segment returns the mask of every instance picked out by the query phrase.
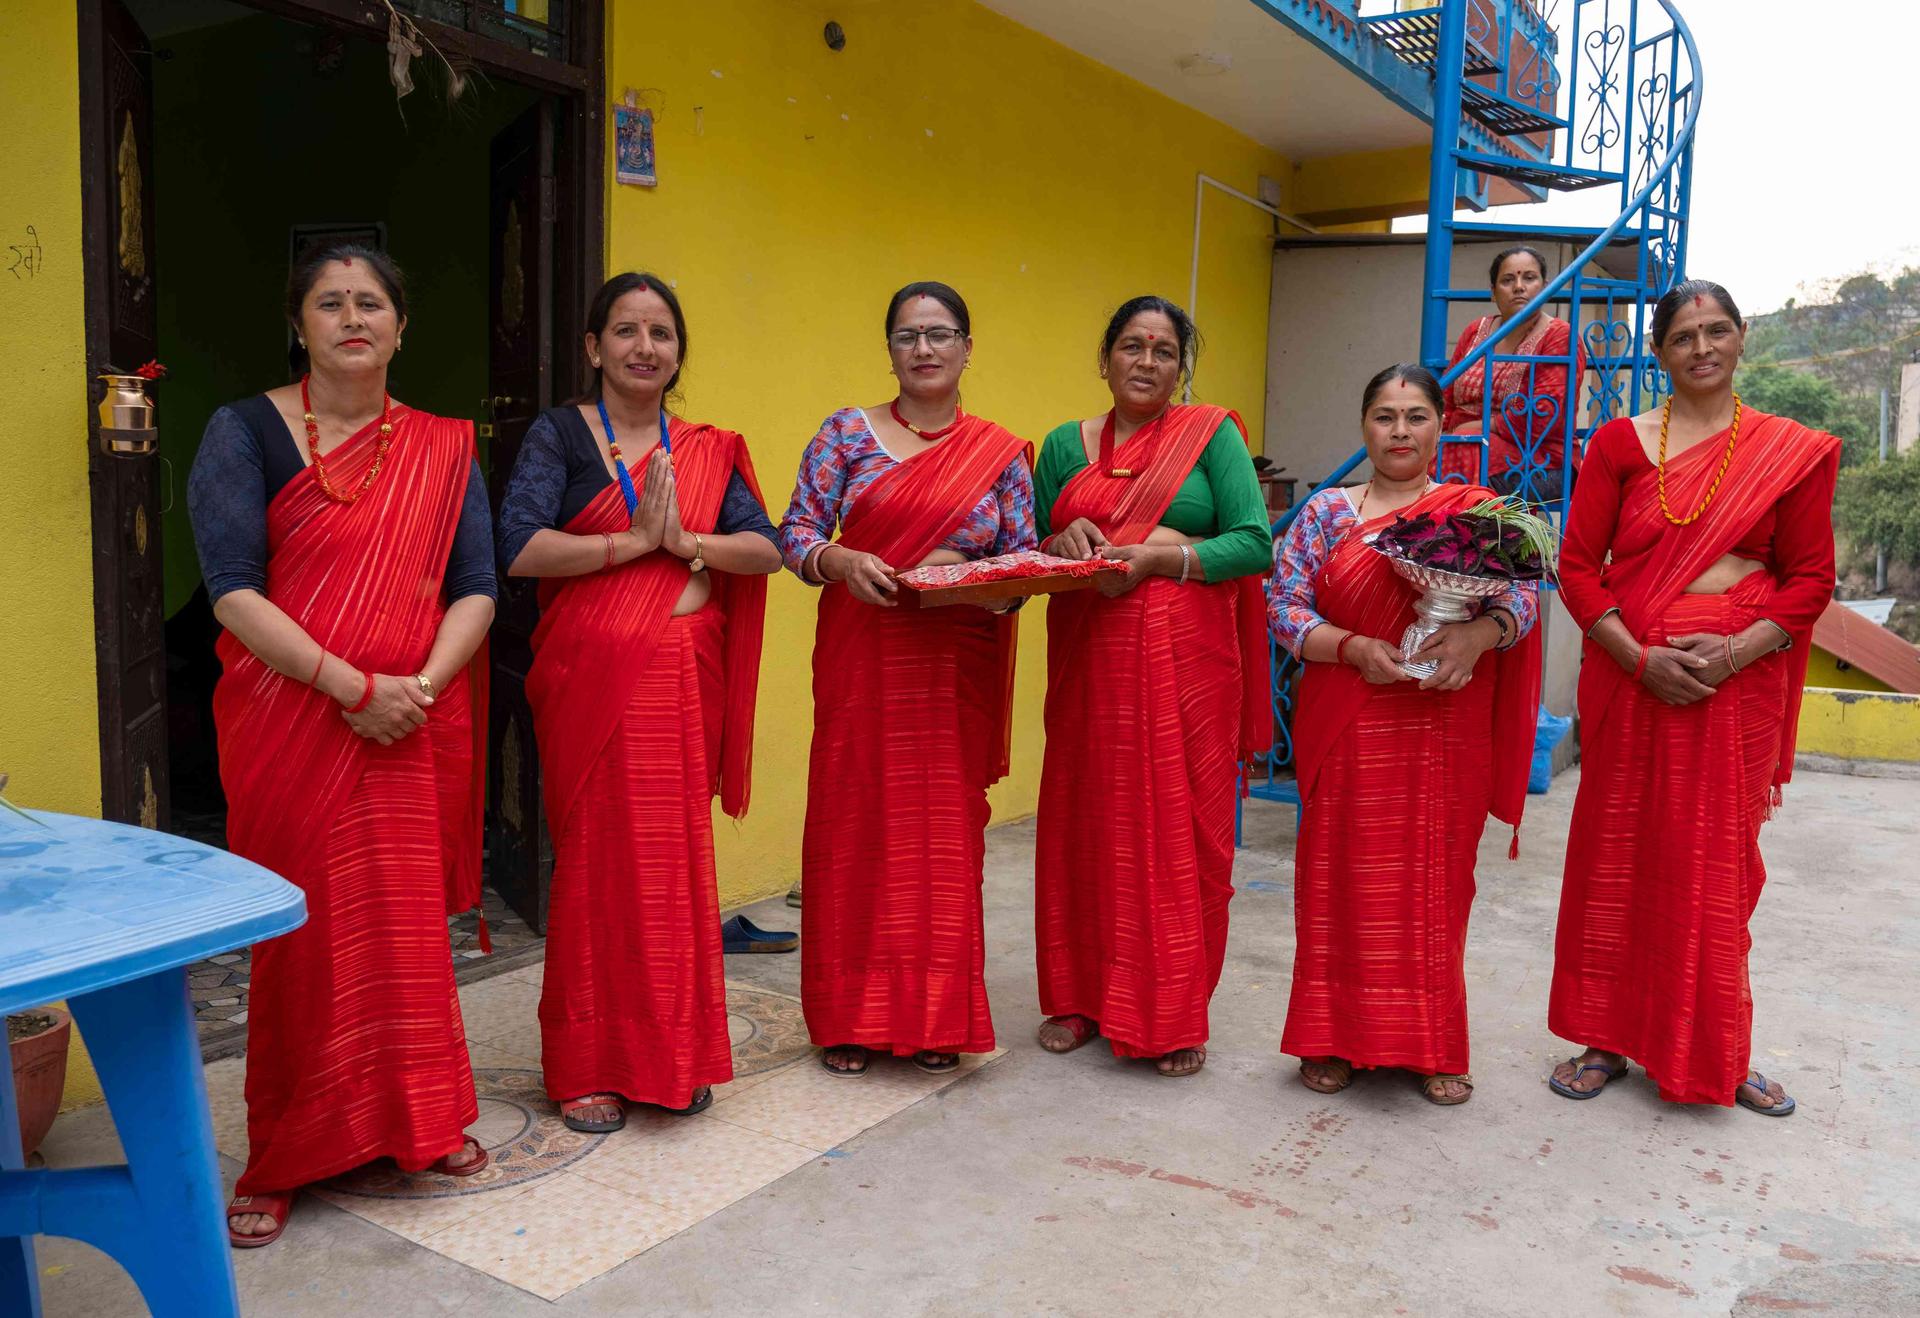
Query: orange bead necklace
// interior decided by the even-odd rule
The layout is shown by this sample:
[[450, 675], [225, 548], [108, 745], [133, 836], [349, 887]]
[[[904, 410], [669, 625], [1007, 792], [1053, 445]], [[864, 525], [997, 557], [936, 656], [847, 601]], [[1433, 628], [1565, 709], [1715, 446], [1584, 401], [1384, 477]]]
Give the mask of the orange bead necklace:
[[319, 446], [318, 419], [312, 409], [309, 391], [310, 374], [301, 378], [301, 394], [304, 427], [307, 435], [309, 454], [316, 478], [324, 495], [334, 502], [347, 505], [357, 502], [368, 490], [377, 478], [391, 447], [393, 428], [390, 418], [391, 398], [383, 392], [383, 402], [375, 453], [371, 466], [355, 491], [351, 495], [341, 494], [330, 482]]
[[1698, 506], [1685, 518], [1676, 517], [1669, 506], [1666, 486], [1667, 468], [1668, 435], [1672, 406], [1672, 395], [1667, 397], [1663, 410], [1657, 470], [1657, 483], [1660, 508], [1667, 522], [1677, 527], [1684, 527], [1698, 520], [1708, 509], [1715, 497], [1733, 457], [1741, 420], [1742, 401], [1737, 392], [1733, 394], [1734, 410], [1726, 447], [1715, 475], [1704, 497]]

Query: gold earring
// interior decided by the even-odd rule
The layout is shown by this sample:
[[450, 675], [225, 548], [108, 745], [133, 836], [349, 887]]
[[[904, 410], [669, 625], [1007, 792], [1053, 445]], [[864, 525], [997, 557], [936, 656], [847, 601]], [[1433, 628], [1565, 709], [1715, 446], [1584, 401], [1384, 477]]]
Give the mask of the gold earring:
[[298, 345], [304, 350], [307, 346], [304, 337], [298, 337]]
[[601, 361], [597, 358], [591, 359], [591, 364], [594, 369], [600, 369], [601, 365]]
[[403, 341], [399, 336], [396, 336], [396, 352], [402, 349]]

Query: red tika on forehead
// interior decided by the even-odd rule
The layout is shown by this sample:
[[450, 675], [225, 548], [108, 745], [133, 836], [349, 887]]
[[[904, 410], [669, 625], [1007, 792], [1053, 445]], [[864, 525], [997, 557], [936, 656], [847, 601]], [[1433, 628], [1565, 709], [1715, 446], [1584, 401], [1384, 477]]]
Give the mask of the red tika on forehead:
[[1702, 295], [1696, 294], [1693, 300], [1696, 307], [1700, 307], [1704, 305], [1704, 296]]
[[354, 265], [354, 259], [350, 256], [346, 256], [342, 258], [342, 264], [350, 269]]

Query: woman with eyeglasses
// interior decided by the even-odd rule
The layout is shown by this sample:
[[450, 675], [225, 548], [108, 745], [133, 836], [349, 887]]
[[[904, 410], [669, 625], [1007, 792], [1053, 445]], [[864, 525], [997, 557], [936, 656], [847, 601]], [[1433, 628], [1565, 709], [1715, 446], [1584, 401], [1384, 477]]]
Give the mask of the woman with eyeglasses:
[[595, 376], [585, 399], [541, 414], [523, 441], [500, 512], [497, 552], [510, 577], [539, 578], [542, 610], [526, 685], [542, 768], [543, 797], [555, 850], [540, 1017], [544, 1082], [569, 1128], [595, 1134], [624, 1125], [624, 1103], [643, 1103], [688, 1116], [711, 1105], [711, 1086], [732, 1078], [712, 837], [711, 798], [737, 819], [746, 809], [767, 579], [780, 562], [743, 437], [666, 411], [688, 358], [687, 324], [674, 290], [656, 275], [628, 272], [608, 280], [590, 305], [583, 346]]
[[1015, 621], [1010, 610], [961, 605], [921, 610], [902, 606], [898, 572], [1031, 549], [1035, 543], [1030, 445], [1002, 427], [961, 410], [960, 381], [972, 351], [968, 308], [956, 290], [940, 282], [916, 282], [897, 291], [886, 310], [886, 342], [898, 393], [887, 402], [833, 412], [806, 448], [778, 540], [787, 565], [805, 582], [822, 587], [813, 664], [814, 719], [802, 861], [802, 997], [810, 1034], [833, 1076], [864, 1075], [873, 1048], [909, 1058], [929, 1073], [952, 1071], [964, 1053], [990, 1052], [995, 1041], [985, 987], [982, 894], [987, 788], [1006, 773]]
[[1187, 312], [1162, 297], [1130, 298], [1109, 319], [1098, 353], [1099, 371], [1113, 397], [1106, 413], [1060, 425], [1047, 435], [1036, 475], [1041, 526], [1055, 555], [1124, 561], [1130, 572], [1097, 577], [1099, 589], [1056, 595], [1048, 604], [1047, 742], [1036, 827], [1036, 926], [1043, 1048], [1064, 1054], [1104, 1034], [1116, 1056], [1154, 1059], [1161, 1076], [1191, 1077], [1205, 1064], [1210, 1000], [1223, 968], [1231, 886], [1236, 763], [1271, 748], [1273, 727], [1261, 576], [1271, 561], [1271, 534], [1242, 422], [1225, 407], [1174, 402], [1198, 355], [1199, 334]]

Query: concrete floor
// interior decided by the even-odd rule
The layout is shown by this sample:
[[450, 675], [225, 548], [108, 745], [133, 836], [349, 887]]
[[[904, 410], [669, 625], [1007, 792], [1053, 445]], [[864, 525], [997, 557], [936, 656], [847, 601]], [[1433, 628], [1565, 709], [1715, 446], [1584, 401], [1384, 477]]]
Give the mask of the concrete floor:
[[[1034, 1045], [1030, 822], [993, 831], [988, 857], [989, 979], [1005, 1056], [551, 1304], [306, 1196], [281, 1244], [234, 1259], [247, 1313], [265, 1315], [791, 1314], [1247, 1314], [1920, 1314], [1920, 1066], [1910, 1042], [1920, 953], [1919, 783], [1804, 774], [1762, 839], [1773, 876], [1755, 919], [1756, 1061], [1801, 1100], [1792, 1119], [1662, 1105], [1640, 1073], [1586, 1105], [1554, 1098], [1542, 1078], [1570, 1050], [1543, 1027], [1558, 883], [1575, 775], [1531, 803], [1520, 862], [1506, 861], [1504, 837], [1485, 842], [1469, 960], [1478, 1093], [1464, 1108], [1432, 1108], [1399, 1073], [1373, 1073], [1332, 1099], [1306, 1091], [1277, 1049], [1291, 963], [1292, 810], [1252, 807], [1209, 1063], [1200, 1078], [1172, 1082], [1094, 1047], [1057, 1059]], [[47, 1315], [94, 1318], [142, 1312], [123, 1274], [84, 1245], [40, 1242]], [[59, 1163], [111, 1155], [111, 1126], [99, 1109], [63, 1118], [48, 1152]], [[730, 977], [797, 992], [797, 957], [734, 958]], [[774, 901], [749, 912], [760, 924], [784, 924], [793, 914]]]

